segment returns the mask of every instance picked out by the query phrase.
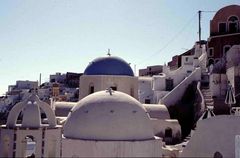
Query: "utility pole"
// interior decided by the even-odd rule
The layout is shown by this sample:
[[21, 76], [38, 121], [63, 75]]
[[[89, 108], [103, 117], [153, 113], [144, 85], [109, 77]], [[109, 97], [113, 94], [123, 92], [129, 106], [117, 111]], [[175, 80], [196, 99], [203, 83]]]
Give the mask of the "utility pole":
[[[198, 13], [199, 27], [199, 32], [198, 30], [199, 36], [199, 44], [201, 41], [201, 15], [202, 11], [199, 10]], [[200, 45], [201, 47], [201, 44]]]

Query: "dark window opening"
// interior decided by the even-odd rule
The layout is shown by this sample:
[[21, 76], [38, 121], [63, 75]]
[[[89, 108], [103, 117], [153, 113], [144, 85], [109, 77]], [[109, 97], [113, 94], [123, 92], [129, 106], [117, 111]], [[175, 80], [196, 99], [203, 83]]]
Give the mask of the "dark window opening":
[[151, 103], [150, 99], [145, 99], [145, 104], [150, 104]]
[[226, 23], [219, 23], [219, 33], [226, 33], [227, 32]]
[[165, 129], [165, 137], [170, 137], [171, 139], [172, 135], [172, 129], [168, 127], [168, 128]]
[[166, 91], [171, 91], [174, 87], [173, 83], [173, 79], [166, 79]]
[[232, 23], [233, 22], [229, 23], [229, 32], [232, 33], [236, 33], [238, 30], [238, 24], [236, 22]]
[[117, 87], [115, 86], [110, 87], [112, 90], [117, 91]]
[[220, 152], [216, 151], [218, 152], [215, 152], [213, 157], [216, 158], [223, 158], [223, 156]]
[[209, 56], [212, 57], [213, 57], [214, 54], [213, 49], [214, 48], [209, 48]]
[[209, 66], [214, 64], [214, 60], [213, 59], [209, 59], [208, 63], [208, 67]]
[[90, 86], [89, 93], [90, 94], [94, 93], [94, 86]]

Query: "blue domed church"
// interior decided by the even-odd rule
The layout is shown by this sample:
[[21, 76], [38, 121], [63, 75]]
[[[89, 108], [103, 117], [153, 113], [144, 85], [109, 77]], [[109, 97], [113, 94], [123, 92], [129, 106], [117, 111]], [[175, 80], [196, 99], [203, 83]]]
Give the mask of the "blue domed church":
[[132, 69], [128, 63], [122, 59], [118, 57], [110, 56], [106, 57], [103, 57], [97, 58], [91, 62], [90, 63], [86, 68], [83, 75], [80, 78], [80, 86], [79, 100], [80, 100], [88, 95], [93, 93], [96, 92], [110, 88], [113, 90], [123, 92], [137, 99], [138, 99], [138, 78], [134, 76]]

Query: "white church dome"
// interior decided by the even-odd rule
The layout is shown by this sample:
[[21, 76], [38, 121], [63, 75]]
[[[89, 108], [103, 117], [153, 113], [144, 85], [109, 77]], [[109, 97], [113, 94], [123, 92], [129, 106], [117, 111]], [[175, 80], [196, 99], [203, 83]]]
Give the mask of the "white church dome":
[[[44, 102], [39, 100], [39, 99], [35, 94], [31, 94], [30, 96], [23, 101], [19, 103], [18, 103], [13, 107], [9, 113], [6, 126], [12, 128], [18, 126], [16, 127], [34, 128], [38, 128], [44, 125], [41, 124], [41, 110], [45, 113], [48, 121], [48, 126], [51, 127], [55, 127], [56, 125], [56, 121], [54, 113], [48, 104]], [[17, 119], [21, 112], [22, 112], [22, 122], [21, 124], [17, 124]]]
[[145, 140], [154, 138], [153, 129], [150, 120], [149, 116], [146, 111], [144, 107], [137, 100], [130, 96], [124, 93], [110, 90], [111, 91], [102, 91], [94, 93], [84, 98], [78, 102], [76, 106], [72, 109], [63, 128], [64, 132], [64, 136], [67, 138], [79, 139], [92, 140]]

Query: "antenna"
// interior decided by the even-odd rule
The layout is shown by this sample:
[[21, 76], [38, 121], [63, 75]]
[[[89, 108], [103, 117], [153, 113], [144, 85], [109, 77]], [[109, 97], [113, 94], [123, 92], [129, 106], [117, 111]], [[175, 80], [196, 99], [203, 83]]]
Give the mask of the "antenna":
[[41, 74], [40, 72], [39, 79], [39, 87], [41, 84]]

